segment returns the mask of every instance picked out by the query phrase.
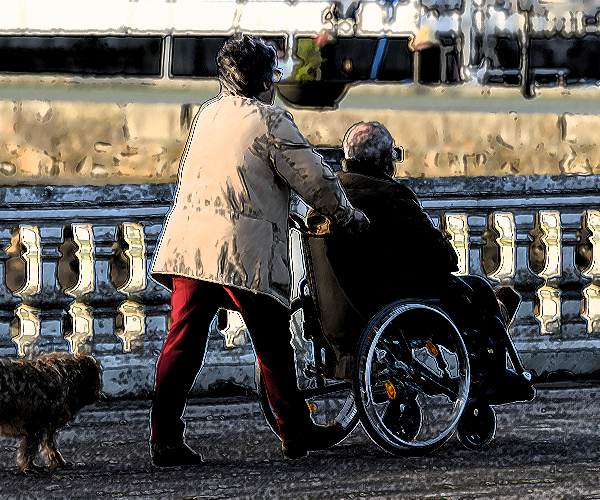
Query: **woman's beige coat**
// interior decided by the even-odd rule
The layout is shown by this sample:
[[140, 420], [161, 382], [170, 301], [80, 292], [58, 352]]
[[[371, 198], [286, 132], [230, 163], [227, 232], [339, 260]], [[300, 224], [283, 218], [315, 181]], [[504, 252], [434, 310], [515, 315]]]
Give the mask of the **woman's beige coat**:
[[234, 96], [221, 96], [203, 107], [194, 120], [181, 162], [178, 187], [172, 208], [167, 217], [152, 265], [151, 277], [171, 290], [173, 276], [183, 276], [237, 287], [270, 295], [289, 307], [291, 277], [289, 264], [288, 221], [290, 188], [311, 206], [342, 224], [351, 219], [353, 209], [331, 169], [325, 165], [299, 132], [290, 115], [280, 108], [262, 103], [257, 100]]

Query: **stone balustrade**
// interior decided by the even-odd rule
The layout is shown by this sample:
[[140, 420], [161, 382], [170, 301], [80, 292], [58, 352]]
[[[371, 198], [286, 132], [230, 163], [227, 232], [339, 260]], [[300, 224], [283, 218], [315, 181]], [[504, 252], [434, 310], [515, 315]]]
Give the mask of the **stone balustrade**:
[[498, 177], [447, 179], [415, 179], [410, 183], [420, 196], [427, 212], [450, 235], [460, 256], [461, 272], [486, 276], [494, 283], [512, 285], [521, 293], [523, 300], [510, 332], [526, 367], [534, 369], [540, 374], [564, 370], [577, 374], [592, 374], [600, 369], [600, 345], [598, 337], [600, 333], [599, 271], [600, 249], [598, 243], [600, 228], [599, 178], [594, 176]]
[[[63, 350], [94, 353], [104, 365], [105, 392], [110, 396], [145, 396], [152, 392], [155, 364], [169, 325], [169, 293], [148, 277], [148, 270], [175, 187], [172, 183], [139, 185], [60, 187], [9, 187], [0, 189], [0, 243], [5, 250], [0, 256], [0, 355], [7, 357], [28, 356], [42, 351]], [[460, 272], [487, 276], [490, 282], [513, 285], [524, 299], [510, 332], [526, 366], [542, 374], [565, 370], [580, 374], [594, 374], [600, 365], [600, 176], [514, 176], [510, 177], [468, 177], [407, 179], [434, 222], [449, 235], [460, 257]], [[194, 388], [199, 392], [226, 387], [245, 391], [254, 388], [254, 357], [246, 337], [245, 329], [237, 313], [223, 311], [214, 318], [205, 366]], [[294, 269], [297, 278], [301, 271], [296, 258]], [[407, 265], [398, 261], [386, 265]]]
[[[92, 353], [100, 359], [104, 367], [105, 393], [110, 396], [146, 396], [152, 391], [155, 365], [169, 325], [169, 292], [149, 278], [147, 273], [165, 215], [172, 201], [174, 184], [125, 186], [4, 188], [0, 192], [0, 242], [6, 250], [0, 257], [0, 355], [7, 357], [28, 356], [44, 351], [61, 350]], [[207, 365], [214, 365], [199, 382], [198, 390], [208, 391], [215, 384], [219, 386], [232, 381], [247, 388], [254, 385], [253, 371], [246, 369], [254, 364], [253, 352], [246, 344], [244, 330], [237, 315], [232, 316], [222, 334], [232, 333], [226, 344], [217, 329], [217, 317], [213, 324]], [[240, 344], [246, 347], [231, 354], [228, 349]]]

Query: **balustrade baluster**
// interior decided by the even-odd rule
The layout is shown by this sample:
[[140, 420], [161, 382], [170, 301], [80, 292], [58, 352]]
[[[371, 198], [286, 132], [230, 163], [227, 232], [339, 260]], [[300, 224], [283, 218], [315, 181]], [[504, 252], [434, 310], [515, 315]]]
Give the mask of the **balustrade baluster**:
[[93, 308], [93, 347], [94, 353], [106, 356], [119, 353], [122, 349], [115, 340], [115, 323], [119, 305], [126, 299], [126, 295], [117, 290], [113, 285], [110, 278], [110, 260], [113, 255], [112, 247], [117, 235], [117, 231], [115, 225], [93, 225], [92, 230], [94, 245], [94, 259], [93, 264], [94, 283], [93, 288], [90, 292], [82, 294], [81, 301]]
[[63, 335], [69, 343], [70, 351], [74, 353], [79, 353], [92, 354], [93, 322], [93, 308], [80, 301], [76, 300], [68, 309], [68, 313], [71, 319], [69, 328], [63, 327]]
[[[12, 232], [11, 242], [12, 254], [10, 259], [14, 260], [16, 265], [12, 268], [13, 272], [22, 272], [22, 285], [12, 292], [22, 299], [22, 303], [15, 309], [15, 317], [11, 323], [10, 334], [12, 341], [17, 345], [17, 355], [31, 357], [39, 352], [40, 332], [40, 320], [39, 309], [31, 304], [35, 302], [41, 288], [41, 249], [39, 231], [36, 226], [22, 226]], [[22, 268], [18, 260], [23, 262]]]
[[170, 318], [170, 292], [161, 285], [149, 277], [149, 273], [157, 242], [162, 230], [162, 224], [144, 225], [145, 255], [145, 262], [146, 268], [145, 272], [146, 280], [145, 288], [137, 292], [131, 292], [129, 295], [130, 298], [144, 305], [146, 329], [145, 334], [145, 348], [147, 352], [159, 352], [161, 348], [168, 331]]
[[591, 283], [582, 292], [583, 296], [582, 305], [582, 317], [587, 321], [587, 332], [596, 334], [600, 333], [600, 211], [587, 210], [585, 214], [584, 219], [585, 226], [590, 232], [589, 241], [592, 245], [591, 260], [590, 266], [585, 270], [583, 274], [591, 278]]
[[442, 230], [451, 236], [450, 241], [454, 248], [458, 256], [458, 271], [454, 274], [461, 275], [465, 275], [469, 273], [469, 264], [470, 260], [469, 253], [469, 229], [467, 221], [467, 216], [463, 214], [444, 214], [442, 221]]
[[469, 274], [487, 278], [483, 265], [483, 249], [485, 242], [484, 237], [484, 233], [487, 227], [487, 223], [486, 218], [478, 215], [471, 215], [467, 217], [468, 245], [468, 265], [463, 274]]
[[575, 262], [576, 252], [576, 247], [579, 240], [578, 234], [581, 228], [582, 218], [582, 213], [561, 213], [560, 217], [561, 227], [561, 273], [560, 286], [561, 290], [580, 290], [586, 285], [590, 283], [590, 279], [581, 273], [577, 267]]
[[236, 311], [232, 311], [226, 310], [226, 321], [224, 325], [216, 325], [218, 330], [224, 338], [224, 348], [229, 349], [243, 347], [246, 345], [247, 333], [247, 329], [241, 315]]
[[120, 315], [116, 323], [115, 334], [119, 337], [123, 344], [123, 352], [128, 353], [132, 352], [141, 354], [144, 350], [145, 321], [144, 309], [143, 305], [133, 301], [127, 300], [119, 306]]
[[95, 276], [94, 269], [94, 245], [93, 230], [91, 225], [76, 224], [72, 224], [73, 238], [77, 248], [75, 255], [79, 263], [79, 268], [78, 279], [75, 285], [66, 292], [76, 297], [79, 297], [91, 292], [94, 290], [94, 280]]
[[24, 251], [21, 256], [25, 263], [25, 284], [18, 290], [14, 293], [23, 298], [25, 303], [31, 300], [41, 291], [41, 276], [42, 272], [41, 257], [41, 249], [39, 229], [33, 226], [23, 226], [19, 228], [20, 234], [20, 242], [23, 246]]
[[499, 263], [497, 269], [492, 273], [487, 276], [492, 279], [497, 280], [502, 285], [513, 285], [515, 273], [515, 248], [515, 227], [513, 214], [509, 213], [494, 213], [492, 216], [492, 223], [499, 235], [496, 239], [495, 242], [499, 249]]
[[534, 310], [537, 299], [536, 291], [546, 281], [533, 272], [530, 265], [530, 248], [531, 244], [530, 233], [535, 224], [535, 218], [534, 214], [517, 213], [514, 217], [515, 234], [514, 273], [512, 284], [523, 298], [509, 331], [514, 338], [533, 338], [539, 335], [540, 328], [539, 323], [534, 315]]
[[532, 214], [518, 214], [514, 217], [516, 234], [515, 267], [515, 274], [514, 281], [516, 289], [522, 293], [526, 293], [534, 291], [546, 281], [533, 271], [531, 265], [531, 247], [532, 243], [530, 233], [535, 224], [536, 215]]
[[74, 224], [70, 225], [70, 234], [76, 247], [74, 254], [78, 263], [78, 269], [77, 280], [74, 285], [66, 289], [66, 293], [74, 297], [75, 301], [71, 304], [67, 312], [70, 317], [69, 328], [63, 327], [63, 336], [68, 340], [71, 352], [78, 353], [91, 353], [91, 348], [93, 333], [93, 308], [86, 304], [85, 299], [86, 295], [93, 292], [95, 275], [94, 270], [94, 251], [93, 230], [91, 225]]
[[539, 212], [538, 217], [539, 227], [542, 233], [540, 240], [545, 250], [545, 256], [543, 268], [538, 274], [545, 279], [544, 285], [537, 289], [536, 294], [538, 299], [534, 312], [536, 318], [540, 323], [540, 333], [544, 335], [561, 333], [561, 293], [559, 289], [559, 281], [561, 277], [561, 237], [560, 214], [556, 212]]
[[124, 352], [143, 352], [144, 348], [145, 322], [144, 305], [133, 298], [132, 294], [143, 291], [146, 287], [146, 251], [144, 237], [144, 227], [138, 223], [122, 223], [118, 229], [118, 236], [121, 240], [120, 245], [124, 248], [123, 253], [127, 261], [127, 277], [124, 284], [118, 287], [119, 291], [127, 295], [127, 300], [119, 306], [120, 315], [118, 327], [114, 333], [122, 340]]
[[39, 226], [41, 250], [41, 286], [38, 294], [31, 296], [26, 302], [41, 310], [40, 317], [41, 321], [40, 330], [40, 351], [48, 352], [67, 349], [67, 345], [62, 334], [62, 328], [64, 309], [73, 299], [60, 288], [58, 280], [58, 266], [60, 258], [59, 247], [62, 237], [62, 228], [58, 226]]
[[121, 226], [126, 247], [125, 254], [127, 256], [129, 264], [128, 268], [129, 272], [128, 278], [124, 285], [119, 288], [122, 293], [131, 294], [145, 289], [146, 285], [146, 260], [144, 234], [144, 229], [141, 223], [123, 223]]
[[39, 350], [40, 334], [40, 310], [36, 308], [22, 304], [15, 309], [15, 318], [11, 325], [11, 330], [10, 334], [12, 341], [17, 345], [17, 357], [32, 357], [38, 354]]
[[586, 329], [585, 320], [581, 313], [582, 294], [583, 288], [591, 282], [590, 278], [580, 272], [575, 263], [576, 247], [579, 240], [578, 235], [580, 231], [583, 214], [579, 213], [560, 213], [561, 231], [561, 274], [558, 286], [561, 291], [561, 315], [562, 319], [561, 328], [562, 338], [577, 338]]
[[118, 290], [113, 284], [110, 276], [111, 264], [111, 259], [113, 256], [113, 244], [117, 238], [117, 229], [115, 226], [93, 225], [93, 238], [95, 243], [94, 260], [94, 284], [93, 289], [89, 294], [85, 294], [86, 297], [94, 307], [103, 308], [109, 308], [120, 303], [125, 299], [126, 295]]
[[[10, 327], [11, 323], [14, 318], [14, 310], [21, 300], [11, 292], [6, 283], [6, 262], [9, 257], [6, 251], [0, 253], [0, 356], [5, 357], [14, 355], [15, 349], [15, 345], [11, 342], [10, 331]], [[4, 250], [9, 247], [5, 243], [11, 241], [11, 231], [9, 227], [0, 228], [0, 245]]]

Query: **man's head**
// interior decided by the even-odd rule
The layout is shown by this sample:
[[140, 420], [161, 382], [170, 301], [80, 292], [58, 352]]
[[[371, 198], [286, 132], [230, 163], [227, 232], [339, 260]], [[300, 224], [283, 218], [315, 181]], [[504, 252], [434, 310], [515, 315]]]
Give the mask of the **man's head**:
[[345, 159], [354, 162], [360, 162], [361, 164], [370, 165], [373, 171], [381, 171], [393, 176], [395, 155], [393, 138], [387, 129], [379, 123], [375, 122], [361, 122], [352, 126], [347, 132], [343, 141], [343, 147]]
[[258, 97], [262, 102], [272, 101], [274, 93], [274, 72], [276, 68], [277, 60], [275, 50], [259, 38], [249, 35], [238, 35], [231, 38], [225, 42], [219, 51], [216, 59], [220, 81], [225, 92], [234, 95], [249, 97]]

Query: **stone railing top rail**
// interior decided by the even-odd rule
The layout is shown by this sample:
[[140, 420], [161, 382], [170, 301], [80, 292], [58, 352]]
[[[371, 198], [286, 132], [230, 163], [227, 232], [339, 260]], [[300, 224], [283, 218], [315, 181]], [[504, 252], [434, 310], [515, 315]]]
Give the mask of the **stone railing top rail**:
[[409, 179], [409, 183], [414, 190], [423, 196], [435, 198], [460, 195], [462, 197], [498, 197], [506, 195], [535, 196], [571, 196], [576, 193], [582, 195], [597, 193], [600, 188], [600, 176], [592, 175], [558, 175], [554, 176], [514, 176], [492, 177], [461, 177], [417, 178]]
[[[428, 206], [433, 202], [451, 198], [459, 198], [467, 204], [460, 207], [467, 208], [474, 203], [479, 207], [487, 205], [486, 200], [495, 200], [494, 205], [496, 209], [501, 208], [498, 204], [498, 199], [515, 199], [514, 203], [523, 204], [523, 198], [527, 198], [529, 206], [540, 206], [547, 202], [556, 207], [558, 197], [562, 206], [575, 206], [597, 204], [600, 200], [600, 176], [592, 175], [559, 175], [555, 176], [458, 177], [434, 178], [413, 178], [403, 179]], [[22, 210], [51, 209], [59, 211], [65, 209], [81, 209], [82, 216], [87, 209], [128, 209], [152, 206], [159, 212], [170, 206], [177, 185], [171, 183], [165, 184], [88, 186], [18, 187], [5, 187], [0, 190], [0, 212], [5, 215], [9, 212], [19, 212], [21, 217], [30, 218]]]
[[5, 187], [0, 190], [0, 208], [24, 208], [53, 205], [57, 208], [77, 206], [78, 207], [101, 207], [108, 206], [157, 204], [162, 205], [170, 205], [175, 191], [175, 184], [110, 185], [98, 186], [94, 185], [86, 186], [59, 186]]

